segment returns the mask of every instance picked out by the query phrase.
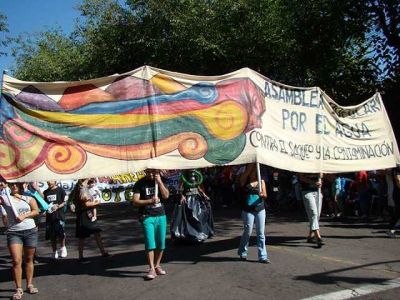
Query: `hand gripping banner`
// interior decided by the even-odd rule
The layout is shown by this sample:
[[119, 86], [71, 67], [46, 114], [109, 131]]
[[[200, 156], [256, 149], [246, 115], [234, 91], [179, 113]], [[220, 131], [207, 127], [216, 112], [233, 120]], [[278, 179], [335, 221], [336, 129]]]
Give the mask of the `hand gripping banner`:
[[344, 172], [373, 169], [391, 168], [400, 163], [398, 147], [379, 93], [357, 106], [341, 107], [318, 88], [298, 88], [279, 84], [247, 68], [221, 76], [204, 77], [175, 73], [146, 66], [130, 72], [86, 81], [66, 82], [26, 82], [4, 75], [0, 109], [0, 173], [6, 180], [23, 181], [58, 180], [117, 175], [148, 168], [171, 169], [181, 169], [257, 162], [292, 171], [309, 172]]

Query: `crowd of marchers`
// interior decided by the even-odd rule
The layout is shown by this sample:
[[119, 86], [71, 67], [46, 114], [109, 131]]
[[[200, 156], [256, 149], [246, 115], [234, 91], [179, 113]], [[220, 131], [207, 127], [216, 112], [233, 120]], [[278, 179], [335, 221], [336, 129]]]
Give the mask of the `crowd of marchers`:
[[[396, 231], [400, 226], [400, 170], [396, 168], [383, 170], [335, 174], [295, 173], [255, 164], [235, 166], [215, 167], [199, 170], [195, 169], [180, 171], [179, 187], [168, 186], [166, 178], [168, 172], [152, 169], [145, 170], [146, 176], [135, 183], [131, 200], [139, 213], [138, 220], [142, 225], [146, 260], [149, 268], [144, 278], [148, 280], [152, 280], [167, 273], [161, 266], [169, 223], [171, 238], [188, 242], [201, 243], [214, 235], [213, 208], [223, 209], [240, 207], [243, 224], [243, 230], [237, 253], [241, 261], [247, 261], [249, 241], [255, 224], [256, 231], [258, 258], [260, 263], [271, 263], [265, 239], [266, 216], [287, 211], [304, 211], [308, 218], [309, 226], [306, 241], [321, 247], [328, 241], [323, 240], [319, 225], [321, 214], [339, 220], [345, 218], [356, 218], [366, 222], [374, 219], [388, 223], [388, 235], [396, 238]], [[22, 299], [24, 292], [35, 294], [39, 292], [38, 288], [33, 284], [35, 255], [38, 239], [38, 218], [45, 214], [45, 239], [50, 241], [53, 259], [61, 259], [67, 257], [67, 237], [65, 231], [66, 213], [68, 209], [76, 214], [76, 238], [78, 238], [78, 261], [84, 263], [87, 259], [83, 256], [85, 239], [93, 235], [102, 257], [110, 257], [103, 244], [96, 206], [101, 204], [101, 193], [97, 187], [96, 179], [79, 179], [69, 196], [56, 181], [48, 181], [46, 190], [42, 191], [37, 182], [15, 183], [7, 182], [0, 177], [0, 211], [6, 231], [7, 244], [12, 261], [11, 269], [16, 289], [11, 299]], [[170, 222], [168, 223], [164, 204], [172, 201], [173, 210]], [[24, 261], [26, 281], [26, 289], [22, 289], [22, 261]]]

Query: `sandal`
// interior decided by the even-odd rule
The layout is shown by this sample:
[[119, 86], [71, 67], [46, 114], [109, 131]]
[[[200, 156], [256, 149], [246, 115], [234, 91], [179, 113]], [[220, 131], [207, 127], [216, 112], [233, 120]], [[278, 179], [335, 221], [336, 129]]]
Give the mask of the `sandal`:
[[24, 293], [22, 288], [17, 288], [15, 293], [12, 297], [13, 300], [18, 300], [22, 299], [23, 293]]
[[166, 271], [161, 268], [161, 266], [157, 266], [156, 268], [155, 266], [155, 271], [157, 275], [165, 275], [167, 274]]
[[152, 269], [150, 269], [148, 273], [145, 278], [145, 279], [150, 280], [152, 280], [157, 277], [156, 271]]
[[35, 294], [39, 292], [37, 288], [32, 284], [28, 286], [27, 287], [27, 292], [30, 294]]

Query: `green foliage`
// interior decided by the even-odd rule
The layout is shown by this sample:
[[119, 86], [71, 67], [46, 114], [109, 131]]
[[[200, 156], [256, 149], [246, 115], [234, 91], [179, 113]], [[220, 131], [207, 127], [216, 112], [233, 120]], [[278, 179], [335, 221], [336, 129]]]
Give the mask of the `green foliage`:
[[383, 0], [381, 1], [368, 1], [367, 8], [370, 17], [369, 22], [371, 27], [369, 32], [372, 43], [376, 52], [376, 58], [384, 62], [383, 76], [390, 79], [393, 79], [400, 76], [400, 2], [397, 0]]
[[[3, 51], [3, 47], [4, 48], [8, 45], [9, 41], [9, 40], [5, 35], [8, 31], [7, 17], [3, 14], [0, 11], [0, 35], [1, 33], [0, 40], [0, 48], [1, 46], [0, 52], [0, 56], [6, 55], [6, 52]], [[4, 37], [3, 35], [4, 33]]]
[[29, 80], [47, 81], [77, 79], [84, 75], [79, 67], [83, 64], [84, 57], [82, 53], [80, 45], [73, 40], [64, 36], [59, 29], [58, 29], [35, 34], [30, 36], [26, 34], [20, 36], [15, 39], [15, 43], [19, 46], [13, 48], [13, 54], [16, 58], [17, 68], [13, 74], [18, 78]]
[[[76, 30], [68, 37], [58, 30], [45, 32], [28, 41], [19, 38], [14, 53], [17, 65], [15, 76], [21, 79], [41, 81], [85, 79], [125, 72], [144, 65], [198, 75], [219, 75], [245, 67], [249, 67], [277, 81], [296, 86], [319, 86], [335, 99], [344, 104], [351, 104], [372, 95], [376, 90], [387, 86], [386, 82], [398, 83], [399, 45], [399, 14], [397, 1], [391, 0], [370, 1], [330, 0], [171, 0], [167, 1], [145, 0], [126, 0], [125, 6], [114, 0], [84, 0], [79, 7], [81, 18], [76, 25]], [[383, 12], [387, 23], [382, 23], [381, 12]]]

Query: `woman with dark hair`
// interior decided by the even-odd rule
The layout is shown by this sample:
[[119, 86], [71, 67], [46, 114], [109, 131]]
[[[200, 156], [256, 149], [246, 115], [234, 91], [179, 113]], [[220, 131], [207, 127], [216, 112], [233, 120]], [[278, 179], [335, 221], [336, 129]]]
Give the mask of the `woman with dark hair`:
[[244, 191], [245, 196], [242, 200], [242, 217], [244, 226], [244, 230], [240, 241], [240, 245], [238, 250], [238, 254], [241, 260], [247, 260], [249, 239], [252, 233], [254, 222], [256, 226], [256, 230], [258, 254], [258, 260], [262, 263], [270, 263], [265, 242], [265, 223], [266, 219], [265, 204], [264, 202], [267, 197], [267, 191], [265, 181], [261, 179], [261, 187], [259, 184], [257, 174], [256, 164], [248, 164], [245, 170], [241, 175], [240, 180], [240, 184]]
[[149, 271], [145, 278], [150, 281], [160, 275], [167, 275], [166, 271], [160, 266], [165, 248], [166, 233], [167, 227], [167, 220], [163, 203], [161, 202], [161, 198], [166, 201], [169, 197], [169, 191], [167, 187], [164, 183], [161, 177], [160, 170], [154, 169], [146, 169], [146, 176], [138, 181], [134, 186], [133, 193], [133, 204], [139, 208], [140, 220], [142, 226], [145, 244], [146, 257], [149, 267]]
[[5, 182], [0, 182], [0, 190], [4, 190], [0, 197], [0, 204], [5, 211], [3, 221], [7, 229], [7, 241], [8, 247], [12, 260], [12, 273], [16, 286], [16, 290], [12, 298], [15, 300], [22, 299], [24, 291], [22, 287], [22, 258], [25, 257], [25, 267], [27, 292], [31, 294], [38, 294], [38, 289], [33, 285], [34, 263], [34, 256], [37, 245], [38, 231], [34, 219], [39, 213], [39, 209], [34, 198], [23, 195], [23, 188], [22, 184], [10, 183], [10, 192]]
[[175, 204], [174, 213], [174, 218], [171, 224], [171, 237], [178, 240], [193, 242], [202, 242], [210, 237], [214, 235], [212, 210], [210, 202], [210, 199], [205, 192], [202, 184], [203, 182], [203, 177], [200, 171], [196, 170], [186, 170], [181, 173], [179, 189], [181, 196], [180, 201]]
[[79, 256], [79, 261], [84, 263], [85, 259], [83, 255], [84, 246], [84, 242], [86, 238], [93, 234], [97, 245], [101, 253], [102, 257], [106, 257], [111, 256], [105, 251], [101, 236], [101, 230], [97, 223], [97, 219], [92, 220], [93, 214], [93, 209], [100, 204], [99, 200], [92, 201], [91, 196], [88, 189], [88, 179], [79, 179], [72, 193], [73, 201], [75, 202], [76, 216], [76, 237], [79, 238], [78, 248]]

